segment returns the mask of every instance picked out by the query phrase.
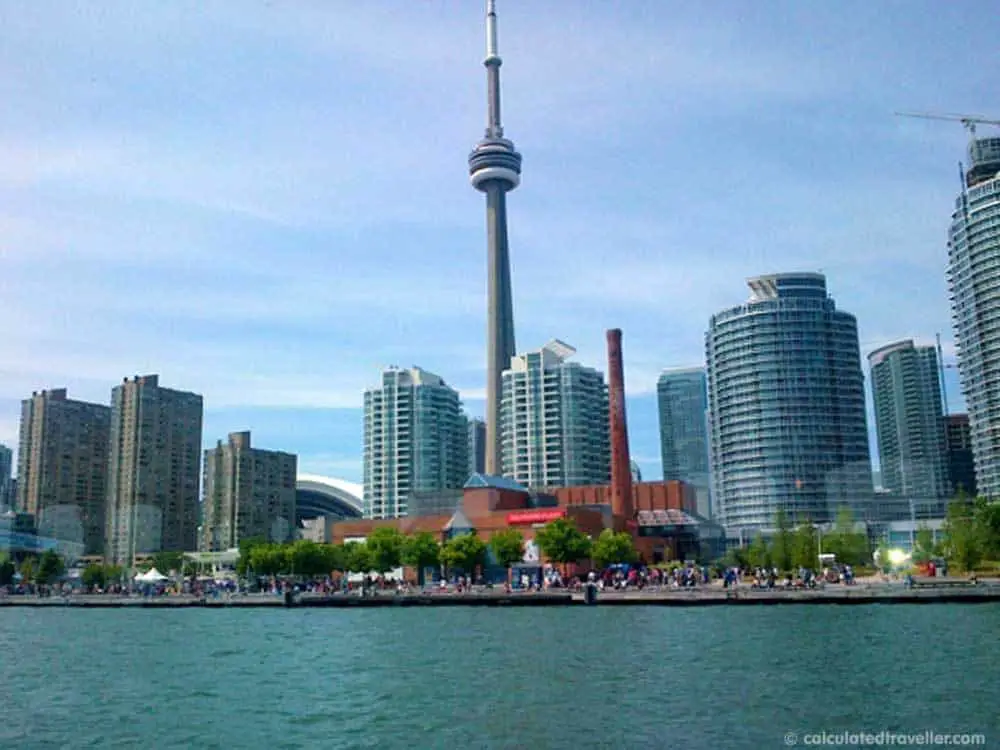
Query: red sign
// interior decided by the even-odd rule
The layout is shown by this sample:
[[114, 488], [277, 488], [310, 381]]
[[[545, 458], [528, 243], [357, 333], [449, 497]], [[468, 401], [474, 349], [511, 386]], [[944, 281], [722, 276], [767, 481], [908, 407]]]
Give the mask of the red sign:
[[506, 520], [507, 525], [520, 525], [543, 524], [565, 516], [567, 512], [563, 509], [542, 509], [540, 510], [532, 510], [507, 513]]

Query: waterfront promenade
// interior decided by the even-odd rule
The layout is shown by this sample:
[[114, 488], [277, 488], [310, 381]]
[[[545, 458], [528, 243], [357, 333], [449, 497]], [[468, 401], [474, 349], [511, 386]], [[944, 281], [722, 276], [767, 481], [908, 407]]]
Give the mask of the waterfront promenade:
[[[0, 607], [151, 608], [299, 608], [439, 607], [472, 606], [502, 607], [587, 606], [583, 592], [561, 590], [541, 592], [506, 593], [495, 590], [483, 589], [471, 592], [436, 592], [400, 594], [384, 592], [364, 597], [356, 594], [296, 594], [290, 602], [278, 594], [241, 594], [206, 597], [175, 595], [153, 597], [88, 594], [43, 597], [19, 595], [0, 595]], [[974, 583], [951, 579], [939, 582], [927, 581], [922, 585], [910, 588], [898, 582], [863, 583], [851, 586], [829, 585], [820, 589], [754, 589], [748, 586], [726, 589], [718, 585], [680, 589], [656, 589], [599, 592], [596, 606], [680, 606], [829, 605], [975, 603], [1000, 602], [1000, 580], [991, 580]]]

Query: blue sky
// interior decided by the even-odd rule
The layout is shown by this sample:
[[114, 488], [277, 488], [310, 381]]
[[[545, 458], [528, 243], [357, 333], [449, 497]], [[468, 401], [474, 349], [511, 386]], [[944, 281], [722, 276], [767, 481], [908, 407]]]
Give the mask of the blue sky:
[[[485, 246], [483, 198], [468, 185], [466, 157], [485, 124], [482, 3], [477, 0], [325, 0], [92, 3], [37, 0], [0, 5], [0, 258], [4, 332], [0, 339], [0, 442], [16, 443], [19, 400], [35, 389], [68, 386], [71, 397], [104, 402], [122, 376], [157, 372], [165, 385], [204, 394], [206, 444], [238, 429], [252, 429], [256, 445], [299, 452], [301, 470], [360, 479], [361, 394], [385, 365], [422, 365], [460, 389], [470, 413], [481, 414], [484, 382]], [[577, 347], [579, 361], [605, 369], [604, 329], [623, 327], [632, 450], [649, 476], [659, 475], [654, 384], [661, 368], [701, 364], [709, 315], [746, 299], [745, 277], [773, 271], [822, 270], [840, 307], [858, 315], [863, 352], [904, 336], [930, 342], [941, 331], [948, 361], [954, 361], [945, 278], [946, 232], [966, 141], [961, 125], [892, 117], [899, 108], [999, 115], [1000, 17], [976, 2], [724, 2], [499, 0], [505, 126], [524, 156], [523, 184], [509, 200], [517, 342], [522, 351], [558, 337]], [[951, 370], [951, 406], [962, 405]]]

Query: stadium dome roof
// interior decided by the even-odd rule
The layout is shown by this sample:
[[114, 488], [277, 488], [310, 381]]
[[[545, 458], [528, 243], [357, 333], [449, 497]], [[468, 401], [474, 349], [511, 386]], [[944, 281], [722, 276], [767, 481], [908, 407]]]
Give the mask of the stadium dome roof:
[[297, 520], [330, 515], [344, 518], [361, 517], [363, 510], [362, 497], [363, 487], [359, 484], [337, 478], [311, 474], [299, 474], [296, 480]]

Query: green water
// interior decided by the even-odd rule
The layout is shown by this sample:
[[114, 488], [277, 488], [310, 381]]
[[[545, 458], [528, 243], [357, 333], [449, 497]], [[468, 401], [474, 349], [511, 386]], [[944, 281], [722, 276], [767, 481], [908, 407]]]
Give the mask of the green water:
[[625, 608], [306, 610], [0, 610], [0, 748], [450, 748], [781, 748], [786, 732], [895, 731], [982, 732], [989, 747], [1000, 747], [997, 691], [1000, 686], [1000, 606], [916, 606], [708, 608]]

